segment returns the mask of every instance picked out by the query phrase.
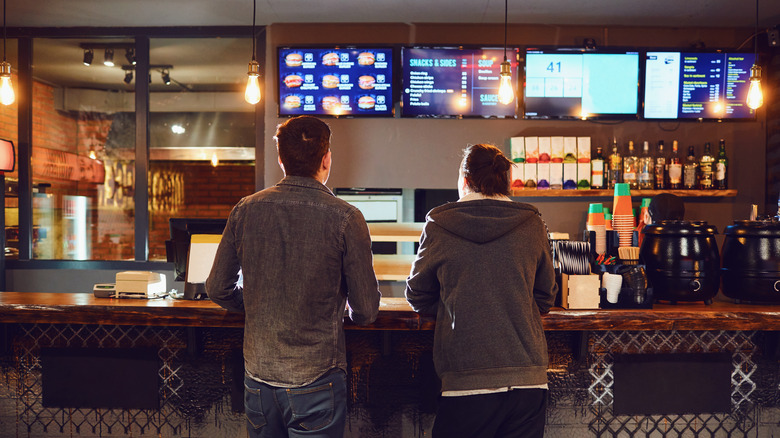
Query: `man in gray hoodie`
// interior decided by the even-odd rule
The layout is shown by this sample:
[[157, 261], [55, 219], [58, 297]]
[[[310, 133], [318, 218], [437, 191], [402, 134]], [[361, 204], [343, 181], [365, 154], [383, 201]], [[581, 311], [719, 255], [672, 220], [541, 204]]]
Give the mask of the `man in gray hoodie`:
[[434, 344], [434, 362], [442, 384], [442, 394], [433, 431], [433, 437], [542, 437], [544, 429], [547, 394], [547, 347], [540, 314], [547, 312], [552, 305], [557, 291], [546, 228], [537, 209], [531, 205], [512, 201], [508, 198], [509, 182], [507, 173], [511, 162], [493, 145], [474, 145], [466, 149], [459, 180], [460, 200], [430, 210], [422, 235], [419, 250], [407, 283], [406, 298], [416, 312], [437, 314]]

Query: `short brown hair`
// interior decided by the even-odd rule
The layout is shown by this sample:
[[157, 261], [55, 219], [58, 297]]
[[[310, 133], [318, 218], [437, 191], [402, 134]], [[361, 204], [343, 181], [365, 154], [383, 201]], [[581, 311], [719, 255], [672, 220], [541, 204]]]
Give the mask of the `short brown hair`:
[[331, 132], [329, 126], [320, 119], [310, 116], [299, 116], [288, 120], [278, 126], [275, 137], [278, 153], [287, 176], [298, 176], [313, 177], [317, 174], [323, 158], [330, 148], [330, 138]]
[[509, 177], [508, 173], [512, 163], [497, 147], [489, 144], [477, 144], [475, 145], [469, 145], [464, 151], [464, 157], [462, 163], [462, 167], [463, 175], [466, 177], [468, 186], [473, 190], [486, 196], [509, 195]]

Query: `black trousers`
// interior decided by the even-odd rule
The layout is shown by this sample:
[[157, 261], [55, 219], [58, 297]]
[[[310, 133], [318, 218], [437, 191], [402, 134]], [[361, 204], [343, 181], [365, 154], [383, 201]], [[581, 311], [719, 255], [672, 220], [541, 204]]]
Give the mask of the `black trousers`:
[[432, 432], [432, 438], [543, 438], [548, 396], [546, 389], [518, 389], [506, 392], [478, 395], [451, 397], [440, 397], [437, 413]]

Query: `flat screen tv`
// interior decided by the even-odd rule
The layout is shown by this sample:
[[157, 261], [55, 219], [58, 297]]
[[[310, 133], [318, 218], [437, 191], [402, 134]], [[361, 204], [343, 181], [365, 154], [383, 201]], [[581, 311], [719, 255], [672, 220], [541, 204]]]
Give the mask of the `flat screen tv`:
[[532, 119], [636, 119], [639, 106], [639, 52], [633, 49], [626, 50], [618, 49], [588, 51], [583, 48], [529, 48], [525, 54], [524, 118]]
[[278, 51], [278, 76], [279, 116], [288, 116], [307, 115], [356, 117], [363, 116], [393, 116], [393, 49], [389, 47], [280, 47]]
[[643, 115], [644, 119], [718, 119], [755, 119], [755, 111], [745, 105], [749, 86], [750, 69], [755, 60], [754, 53], [656, 51], [647, 51], [645, 58], [645, 68]]
[[[500, 65], [503, 61], [504, 48], [416, 47], [403, 47], [401, 51], [402, 65], [402, 100], [401, 112], [403, 117], [463, 117], [516, 118], [517, 98], [509, 104], [502, 104], [498, 100]], [[507, 56], [512, 68], [512, 81], [517, 91], [518, 48], [507, 49]]]

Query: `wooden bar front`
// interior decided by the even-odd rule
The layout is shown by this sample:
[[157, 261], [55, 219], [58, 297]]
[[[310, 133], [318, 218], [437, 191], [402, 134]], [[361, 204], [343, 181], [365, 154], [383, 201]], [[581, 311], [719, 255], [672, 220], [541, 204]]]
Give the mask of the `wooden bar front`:
[[[141, 300], [135, 299], [96, 298], [91, 294], [1, 292], [0, 297], [0, 321], [7, 323], [43, 323], [102, 324], [185, 327], [243, 327], [244, 314], [226, 311], [209, 300], [201, 301], [166, 299]], [[716, 301], [711, 306], [701, 303], [655, 304], [653, 309], [618, 310], [571, 310], [555, 308], [543, 316], [544, 329], [550, 331], [662, 330], [757, 330], [780, 331], [780, 306], [736, 304]], [[354, 325], [346, 318], [345, 328], [367, 330], [433, 330], [436, 320], [431, 316], [422, 316], [412, 311], [404, 298], [382, 298], [379, 315], [375, 323], [364, 327]]]

